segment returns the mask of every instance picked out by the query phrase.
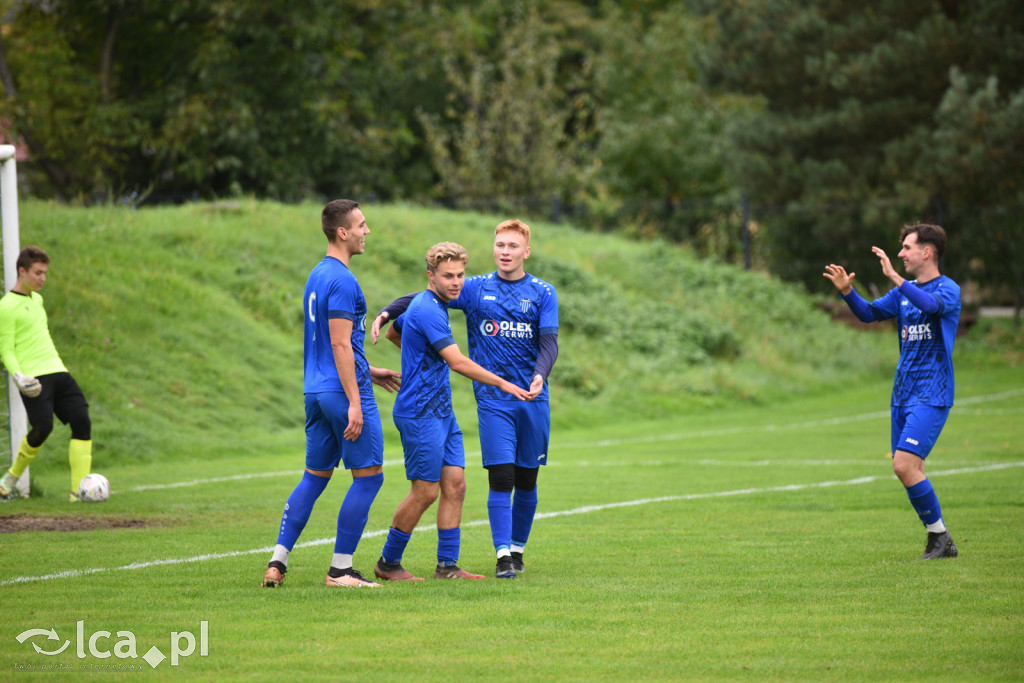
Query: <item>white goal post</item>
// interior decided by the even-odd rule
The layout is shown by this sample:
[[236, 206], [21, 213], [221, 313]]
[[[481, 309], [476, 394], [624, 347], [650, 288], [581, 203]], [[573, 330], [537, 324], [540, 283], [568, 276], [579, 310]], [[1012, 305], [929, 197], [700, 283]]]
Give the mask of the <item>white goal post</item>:
[[[3, 264], [5, 292], [11, 290], [17, 282], [17, 258], [20, 251], [20, 238], [17, 189], [16, 148], [12, 145], [0, 145], [0, 218], [2, 222]], [[10, 439], [10, 460], [12, 464], [22, 440], [28, 432], [28, 423], [20, 393], [12, 377], [8, 376], [7, 383], [8, 410]], [[17, 483], [18, 492], [24, 497], [29, 496], [29, 472], [27, 468]]]

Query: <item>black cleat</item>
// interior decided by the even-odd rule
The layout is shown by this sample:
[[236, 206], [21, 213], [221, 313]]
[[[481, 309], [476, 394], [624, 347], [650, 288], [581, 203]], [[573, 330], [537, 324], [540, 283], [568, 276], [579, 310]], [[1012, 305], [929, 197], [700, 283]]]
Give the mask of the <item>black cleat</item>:
[[921, 557], [922, 560], [938, 559], [943, 558], [954, 558], [958, 556], [958, 550], [948, 531], [940, 532], [929, 532], [925, 551]]
[[503, 556], [498, 558], [496, 568], [496, 578], [503, 579], [511, 579], [516, 577], [516, 571], [514, 567], [512, 558], [508, 556]]
[[523, 559], [523, 553], [519, 552], [512, 552], [511, 556], [513, 568], [516, 573], [521, 573], [525, 572], [525, 569]]

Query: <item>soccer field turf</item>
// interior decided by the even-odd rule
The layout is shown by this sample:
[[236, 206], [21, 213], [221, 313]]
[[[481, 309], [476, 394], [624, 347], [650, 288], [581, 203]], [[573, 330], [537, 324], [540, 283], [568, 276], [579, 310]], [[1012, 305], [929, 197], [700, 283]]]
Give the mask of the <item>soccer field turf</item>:
[[[1024, 676], [1024, 450], [1024, 369], [1007, 368], [960, 379], [957, 405], [927, 465], [961, 556], [954, 560], [920, 562], [925, 536], [888, 461], [888, 384], [880, 383], [776, 406], [733, 408], [663, 422], [553, 434], [551, 465], [541, 472], [539, 513], [526, 554], [527, 573], [512, 581], [390, 583], [379, 589], [327, 589], [322, 585], [332, 552], [336, 515], [349, 478], [329, 485], [291, 558], [286, 584], [275, 591], [259, 587], [286, 498], [300, 476], [301, 453], [253, 455], [247, 459], [197, 458], [190, 462], [97, 468], [109, 477], [115, 492], [108, 503], [71, 508], [59, 498], [67, 472], [53, 467], [38, 477], [47, 495], [0, 506], [5, 526], [34, 523], [20, 515], [121, 526], [83, 531], [28, 531], [0, 534], [0, 664], [7, 673], [135, 669], [158, 679], [438, 680], [445, 679], [580, 680], [584, 679], [1019, 680]], [[486, 478], [470, 437], [461, 566], [493, 577], [494, 563], [486, 517]], [[387, 450], [384, 482], [356, 557], [356, 567], [369, 575], [395, 507], [408, 491], [396, 449]], [[413, 534], [404, 565], [419, 576], [432, 573], [437, 532], [426, 527]]]

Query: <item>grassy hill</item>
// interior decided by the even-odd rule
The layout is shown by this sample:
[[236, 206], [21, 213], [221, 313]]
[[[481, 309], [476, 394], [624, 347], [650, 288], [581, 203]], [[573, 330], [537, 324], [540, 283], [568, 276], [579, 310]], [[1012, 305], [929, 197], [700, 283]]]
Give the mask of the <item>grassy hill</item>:
[[[302, 452], [302, 293], [306, 277], [327, 246], [319, 227], [320, 204], [291, 206], [255, 201], [132, 210], [119, 207], [75, 208], [30, 201], [21, 206], [21, 243], [43, 246], [53, 258], [44, 295], [57, 348], [91, 400], [97, 462], [203, 459], [229, 453]], [[891, 372], [895, 351], [891, 335], [857, 332], [831, 322], [802, 291], [759, 274], [699, 260], [685, 250], [662, 243], [641, 242], [536, 221], [529, 272], [557, 286], [560, 303], [560, 356], [552, 377], [554, 426], [625, 422], [711, 410], [730, 403], [775, 401], [790, 395], [806, 395]], [[494, 270], [490, 245], [494, 226], [505, 217], [392, 205], [364, 206], [371, 230], [366, 253], [352, 261], [373, 313], [398, 295], [424, 288], [423, 254], [431, 244], [448, 239], [464, 244], [470, 253], [469, 274]], [[453, 377], [457, 413], [472, 445], [477, 425], [469, 381]], [[369, 350], [370, 364], [398, 368], [398, 352], [385, 341]], [[388, 447], [397, 447], [397, 435], [389, 420], [393, 397], [378, 389]], [[457, 338], [465, 351], [463, 316], [451, 315]], [[52, 443], [59, 445], [67, 430], [56, 431]]]

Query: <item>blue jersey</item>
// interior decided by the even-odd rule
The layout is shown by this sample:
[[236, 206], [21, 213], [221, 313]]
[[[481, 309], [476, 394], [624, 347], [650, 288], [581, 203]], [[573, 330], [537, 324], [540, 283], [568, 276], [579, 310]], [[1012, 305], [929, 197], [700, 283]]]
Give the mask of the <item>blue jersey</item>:
[[926, 405], [935, 406], [952, 406], [954, 398], [954, 375], [952, 361], [952, 352], [961, 309], [960, 287], [948, 277], [941, 276], [926, 283], [915, 285], [922, 291], [936, 298], [939, 303], [939, 310], [931, 314], [923, 313], [896, 287], [869, 305], [877, 320], [897, 318], [899, 335], [900, 351], [892, 396], [892, 406]]
[[[516, 281], [504, 280], [494, 273], [467, 278], [459, 298], [451, 302], [448, 307], [462, 309], [466, 313], [469, 353], [470, 358], [496, 375], [524, 389], [530, 387], [540, 348], [540, 335], [558, 333], [558, 305], [555, 287], [528, 274]], [[474, 382], [476, 400], [520, 400], [490, 385]], [[548, 402], [547, 381], [535, 402]]]
[[402, 383], [393, 407], [392, 415], [407, 418], [441, 418], [453, 415], [449, 366], [440, 355], [439, 351], [455, 343], [448, 316], [447, 307], [434, 292], [427, 290], [417, 295], [406, 310], [394, 323], [396, 330], [401, 333], [402, 344], [401, 353]]
[[354, 355], [356, 377], [362, 399], [373, 401], [373, 392], [369, 365], [364, 352], [366, 301], [357, 280], [348, 267], [336, 258], [327, 256], [312, 270], [306, 284], [304, 296], [305, 315], [304, 332], [304, 393], [344, 392], [338, 373], [330, 338], [329, 323], [331, 319], [343, 318], [352, 321], [352, 338], [351, 343]]

